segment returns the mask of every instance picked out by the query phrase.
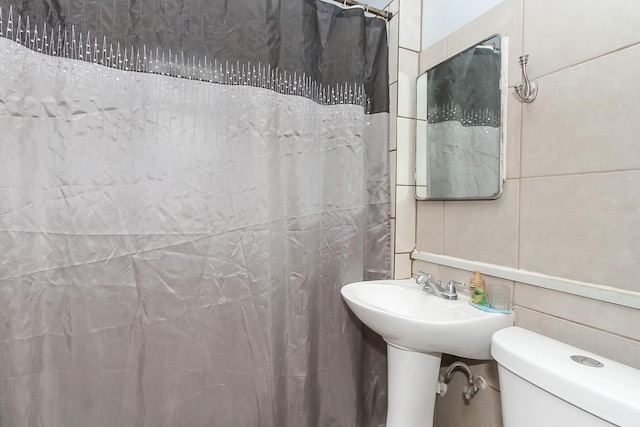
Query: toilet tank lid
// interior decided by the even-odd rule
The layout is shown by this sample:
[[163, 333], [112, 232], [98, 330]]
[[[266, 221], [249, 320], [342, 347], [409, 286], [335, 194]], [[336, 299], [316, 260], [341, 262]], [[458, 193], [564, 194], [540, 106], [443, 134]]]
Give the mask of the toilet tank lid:
[[[498, 364], [540, 388], [592, 414], [618, 426], [640, 426], [640, 371], [604, 357], [519, 327], [509, 327], [496, 332], [492, 338], [491, 352]], [[601, 362], [603, 367], [595, 367], [581, 364], [571, 359], [574, 355], [587, 357]]]

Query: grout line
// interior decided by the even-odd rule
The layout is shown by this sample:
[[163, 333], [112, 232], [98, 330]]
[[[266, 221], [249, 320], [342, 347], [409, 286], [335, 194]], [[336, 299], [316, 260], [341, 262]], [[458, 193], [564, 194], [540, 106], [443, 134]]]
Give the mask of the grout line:
[[591, 62], [602, 58], [615, 53], [640, 45], [640, 42], [636, 42], [620, 47], [616, 48], [593, 57], [588, 58], [566, 66], [565, 67], [542, 74], [531, 79], [539, 79], [547, 77], [560, 72]]
[[640, 171], [640, 168], [630, 168], [628, 169], [623, 169], [603, 171], [578, 172], [572, 173], [562, 173], [547, 175], [538, 175], [523, 177], [521, 175], [520, 180], [544, 179], [547, 178], [568, 177], [575, 176], [592, 175], [611, 174]]
[[[516, 268], [520, 269], [521, 241], [521, 234], [522, 194], [522, 177], [523, 155], [524, 150], [523, 147], [523, 140], [524, 128], [523, 130], [524, 103], [520, 103], [519, 108], [519, 112], [520, 116], [519, 120], [518, 151], [519, 149], [518, 172], [518, 188], [517, 213], [516, 234], [517, 238], [516, 255]], [[524, 34], [521, 38], [521, 43], [524, 44]], [[524, 4], [521, 11], [524, 14]], [[523, 28], [524, 26], [524, 16], [523, 17]]]
[[[534, 308], [520, 304], [513, 303], [514, 311], [516, 307], [533, 312], [559, 320], [571, 323], [578, 326], [585, 327], [604, 333], [616, 336], [623, 339], [639, 342], [640, 340], [621, 334], [621, 333], [601, 328], [594, 321], [594, 324], [583, 323], [566, 317], [561, 317], [560, 315], [554, 314]], [[516, 316], [517, 319], [517, 313]]]
[[398, 45], [398, 52], [400, 49], [409, 51], [415, 53], [419, 54], [418, 55], [422, 52], [421, 51], [417, 51], [413, 49], [405, 47]]

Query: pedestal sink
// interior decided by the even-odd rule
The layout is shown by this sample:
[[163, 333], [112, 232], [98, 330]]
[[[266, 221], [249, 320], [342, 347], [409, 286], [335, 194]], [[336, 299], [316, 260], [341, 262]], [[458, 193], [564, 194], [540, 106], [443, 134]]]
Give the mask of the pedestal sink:
[[413, 279], [358, 282], [345, 285], [341, 291], [344, 300], [360, 320], [374, 331], [382, 336], [387, 343], [388, 385], [388, 407], [386, 427], [432, 427], [439, 367], [442, 353], [473, 359], [491, 359], [490, 350], [491, 336], [497, 331], [513, 324], [513, 314], [485, 312], [469, 305], [468, 297], [459, 294], [458, 300], [448, 300], [426, 293]]

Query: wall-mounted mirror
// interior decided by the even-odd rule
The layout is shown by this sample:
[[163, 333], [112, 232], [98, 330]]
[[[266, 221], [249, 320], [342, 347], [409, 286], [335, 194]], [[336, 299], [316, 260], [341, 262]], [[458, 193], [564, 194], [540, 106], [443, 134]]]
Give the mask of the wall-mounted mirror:
[[422, 200], [450, 200], [495, 199], [502, 193], [503, 173], [503, 115], [504, 95], [502, 50], [504, 45], [499, 34], [495, 35], [437, 65], [418, 77], [417, 90], [416, 148], [415, 157], [416, 198]]

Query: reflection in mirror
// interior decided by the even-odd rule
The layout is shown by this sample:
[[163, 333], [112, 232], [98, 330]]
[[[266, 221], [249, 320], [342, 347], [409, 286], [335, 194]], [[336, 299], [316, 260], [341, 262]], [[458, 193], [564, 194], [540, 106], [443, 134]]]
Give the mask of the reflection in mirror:
[[494, 199], [500, 196], [502, 189], [502, 133], [501, 129], [503, 97], [502, 85], [501, 36], [496, 35], [431, 68], [417, 79], [416, 159], [416, 199], [441, 200]]

